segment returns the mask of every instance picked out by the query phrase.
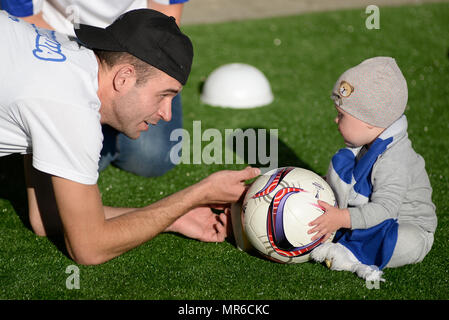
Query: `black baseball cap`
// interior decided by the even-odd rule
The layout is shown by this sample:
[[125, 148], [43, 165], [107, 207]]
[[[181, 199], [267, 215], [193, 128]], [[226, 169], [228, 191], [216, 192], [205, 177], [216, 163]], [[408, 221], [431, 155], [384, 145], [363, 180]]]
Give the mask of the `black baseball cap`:
[[193, 47], [189, 38], [184, 34], [180, 30], [176, 23], [175, 18], [166, 16], [158, 11], [150, 9], [137, 9], [125, 13], [118, 17], [112, 24], [105, 28], [101, 28], [83, 24], [80, 24], [75, 27], [75, 33], [80, 43], [88, 48], [109, 51], [126, 52], [144, 61], [169, 75], [177, 80], [184, 86], [190, 73], [193, 56]]

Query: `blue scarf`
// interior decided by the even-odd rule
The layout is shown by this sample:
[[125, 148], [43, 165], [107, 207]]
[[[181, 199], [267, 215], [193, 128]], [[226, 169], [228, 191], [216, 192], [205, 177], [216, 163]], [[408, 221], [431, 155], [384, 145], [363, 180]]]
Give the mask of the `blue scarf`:
[[[368, 150], [362, 147], [341, 149], [336, 153], [332, 159], [330, 168], [328, 173], [327, 180], [334, 190], [340, 208], [360, 206], [369, 202], [373, 188], [371, 180], [371, 175], [373, 167], [379, 156], [396, 143], [407, 132], [407, 121], [404, 115], [385, 130], [372, 144]], [[397, 241], [398, 224], [396, 219], [387, 219], [381, 223], [368, 229], [357, 229], [351, 230], [345, 229], [341, 229], [337, 231], [334, 241], [340, 243], [350, 250], [361, 263], [368, 265], [374, 265], [381, 269], [385, 267], [391, 258]]]

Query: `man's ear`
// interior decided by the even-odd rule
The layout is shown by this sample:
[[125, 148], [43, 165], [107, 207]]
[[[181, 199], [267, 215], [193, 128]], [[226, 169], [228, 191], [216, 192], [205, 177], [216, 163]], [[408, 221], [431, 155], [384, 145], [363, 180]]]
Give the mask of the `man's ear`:
[[117, 67], [113, 80], [113, 86], [114, 90], [121, 92], [122, 91], [127, 91], [135, 85], [137, 78], [135, 67], [130, 64], [124, 64]]

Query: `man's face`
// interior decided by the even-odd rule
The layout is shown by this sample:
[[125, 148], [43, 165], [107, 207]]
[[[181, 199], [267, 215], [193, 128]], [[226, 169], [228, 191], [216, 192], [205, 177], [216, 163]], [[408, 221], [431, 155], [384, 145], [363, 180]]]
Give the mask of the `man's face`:
[[157, 75], [148, 79], [146, 83], [139, 85], [135, 85], [124, 94], [114, 100], [113, 105], [114, 118], [116, 123], [114, 127], [132, 139], [137, 139], [142, 131], [148, 130], [150, 125], [156, 125], [159, 120], [171, 121], [171, 106], [172, 100], [182, 89], [180, 82], [163, 72], [158, 71]]

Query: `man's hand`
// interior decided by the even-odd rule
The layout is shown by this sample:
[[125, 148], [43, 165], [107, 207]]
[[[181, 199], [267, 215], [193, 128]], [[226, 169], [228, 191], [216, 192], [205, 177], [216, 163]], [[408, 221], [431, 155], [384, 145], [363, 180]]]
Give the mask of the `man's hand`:
[[165, 231], [170, 232], [176, 232], [193, 239], [206, 242], [223, 242], [228, 234], [228, 228], [230, 216], [230, 208], [224, 208], [224, 213], [217, 214], [212, 211], [210, 207], [197, 207], [176, 220], [173, 224], [168, 227]]
[[260, 169], [251, 167], [248, 167], [242, 170], [236, 171], [225, 170], [216, 172], [204, 179], [199, 183], [204, 185], [207, 192], [204, 199], [203, 205], [218, 204], [227, 204], [239, 201], [247, 191], [248, 187], [245, 183], [246, 180], [250, 180], [260, 175]]
[[[227, 237], [230, 224], [230, 210], [229, 205], [242, 199], [246, 192], [249, 186], [245, 185], [245, 181], [257, 177], [260, 173], [260, 169], [249, 167], [239, 171], [223, 170], [212, 174], [199, 183], [207, 187], [207, 192], [205, 196], [205, 204], [195, 208], [179, 218], [164, 231], [179, 233], [191, 238], [207, 242], [222, 242]], [[223, 210], [224, 208], [224, 213], [216, 214], [211, 210], [211, 207]]]
[[308, 234], [316, 233], [311, 239], [313, 241], [323, 236], [324, 236], [322, 242], [324, 242], [330, 237], [332, 233], [341, 228], [351, 228], [350, 215], [348, 209], [341, 209], [334, 207], [323, 201], [318, 200], [318, 204], [324, 209], [325, 213], [313, 221], [308, 225], [314, 227], [308, 231]]

